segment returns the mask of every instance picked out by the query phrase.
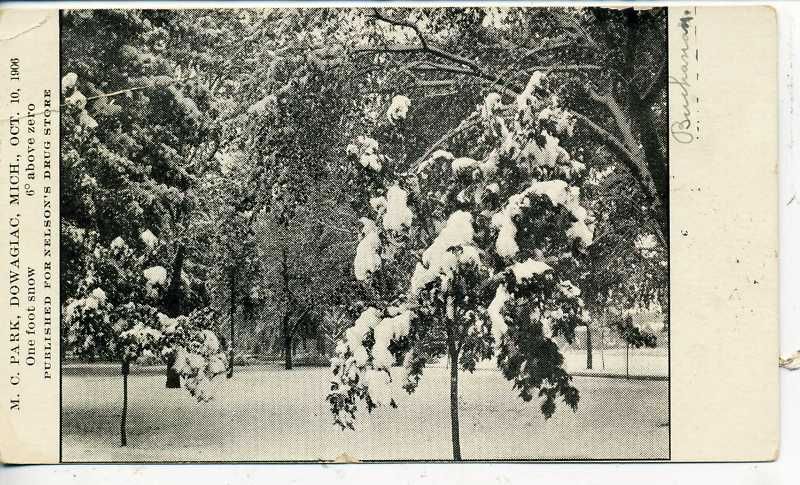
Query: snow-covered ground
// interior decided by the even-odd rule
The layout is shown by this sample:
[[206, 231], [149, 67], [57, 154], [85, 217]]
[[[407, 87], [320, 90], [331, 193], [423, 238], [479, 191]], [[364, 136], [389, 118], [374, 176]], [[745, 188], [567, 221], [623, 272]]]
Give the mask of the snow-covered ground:
[[[593, 352], [593, 365], [591, 370], [587, 370], [586, 365], [587, 361], [586, 350], [562, 350], [566, 363], [566, 367], [571, 373], [588, 374], [597, 373], [601, 374], [605, 373], [617, 375], [626, 375], [625, 348], [616, 348], [614, 349], [606, 349], [602, 353], [597, 348]], [[641, 349], [629, 349], [629, 372], [631, 376], [641, 376], [666, 378], [668, 374], [668, 365], [669, 361], [667, 349], [663, 348], [650, 349], [645, 348]]]
[[[331, 460], [344, 453], [358, 459], [451, 459], [448, 372], [445, 368], [429, 368], [416, 393], [402, 398], [398, 409], [378, 408], [370, 415], [359, 413], [355, 431], [343, 431], [333, 425], [326, 398], [331, 374], [327, 368], [300, 368], [289, 372], [272, 365], [240, 369], [232, 380], [221, 379], [213, 402], [198, 405], [184, 390], [165, 389], [163, 374], [156, 372], [136, 373], [130, 376], [129, 389], [128, 448], [119, 448], [119, 419], [121, 407], [121, 377], [106, 366], [85, 366], [65, 372], [63, 379], [63, 461], [124, 461]], [[550, 420], [543, 419], [536, 402], [524, 403], [497, 370], [479, 370], [472, 374], [462, 373], [460, 399], [462, 453], [465, 459], [665, 458], [668, 452], [668, 382], [662, 381], [588, 377], [576, 377], [574, 382], [582, 395], [577, 413], [561, 406]]]
[[[572, 374], [579, 376], [589, 375], [626, 376], [626, 355], [624, 348], [605, 349], [602, 353], [598, 348], [593, 351], [593, 361], [592, 369], [587, 369], [587, 355], [585, 349], [565, 349], [561, 348], [565, 361], [565, 369]], [[661, 379], [666, 379], [668, 375], [669, 359], [667, 349], [663, 348], [650, 349], [644, 348], [642, 349], [630, 349], [628, 359], [628, 374], [632, 377], [639, 377]], [[496, 369], [496, 362], [492, 359], [479, 362], [477, 368], [482, 369]], [[440, 366], [445, 366], [446, 362], [442, 362]]]

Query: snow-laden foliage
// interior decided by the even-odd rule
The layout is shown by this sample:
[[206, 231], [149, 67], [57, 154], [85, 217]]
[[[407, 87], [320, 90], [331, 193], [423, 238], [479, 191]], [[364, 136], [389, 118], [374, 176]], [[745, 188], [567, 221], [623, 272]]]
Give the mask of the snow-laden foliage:
[[160, 358], [166, 361], [175, 358], [178, 373], [182, 376], [183, 385], [198, 401], [208, 401], [212, 396], [209, 385], [214, 377], [226, 370], [225, 359], [217, 337], [214, 332], [215, 314], [209, 309], [196, 310], [189, 315], [169, 318], [157, 309], [158, 295], [153, 293], [153, 288], [167, 285], [167, 271], [162, 267], [141, 268], [146, 255], [138, 254], [120, 238], [115, 238], [107, 248], [98, 244], [92, 253], [87, 273], [78, 286], [78, 295], [66, 301], [63, 310], [63, 326], [66, 348], [78, 357], [120, 361], [125, 366], [139, 361]]
[[395, 184], [388, 189], [386, 197], [386, 211], [383, 215], [383, 227], [388, 230], [401, 231], [411, 225], [413, 218], [413, 214], [407, 205], [407, 199], [408, 195], [406, 191], [402, 189], [399, 185]]
[[383, 163], [383, 156], [378, 153], [378, 142], [374, 139], [366, 136], [362, 136], [357, 139], [355, 143], [348, 145], [347, 150], [348, 155], [355, 155], [362, 167], [371, 169], [377, 172], [381, 171]]
[[378, 229], [374, 222], [366, 217], [361, 219], [362, 225], [361, 238], [356, 250], [356, 256], [354, 262], [354, 271], [357, 280], [362, 281], [379, 268], [381, 263], [381, 258], [379, 252], [380, 242]]
[[393, 98], [387, 111], [386, 115], [390, 122], [395, 122], [406, 118], [410, 105], [410, 101], [408, 97], [402, 95], [398, 95]]
[[166, 360], [174, 357], [174, 368], [181, 376], [184, 387], [199, 401], [209, 401], [213, 396], [211, 386], [213, 378], [226, 371], [226, 361], [224, 352], [213, 329], [216, 317], [215, 313], [209, 309], [198, 309], [188, 316], [179, 316], [175, 318], [169, 318], [162, 314], [158, 314], [163, 336], [161, 343], [161, 355]]
[[[489, 93], [468, 118], [477, 122], [441, 146], [433, 147], [425, 160], [390, 159], [381, 153], [379, 141], [363, 134], [346, 149], [365, 189], [363, 229], [354, 262], [355, 277], [370, 289], [361, 314], [340, 341], [332, 366], [334, 378], [328, 399], [337, 424], [352, 428], [359, 400], [365, 401], [368, 411], [380, 404], [396, 405], [399, 391], [413, 392], [426, 365], [447, 356], [454, 365], [472, 372], [478, 361], [492, 358], [526, 402], [538, 394], [545, 417], [553, 415], [558, 397], [575, 409], [579, 396], [562, 367], [563, 359], [553, 339], [558, 335], [572, 341], [575, 327], [587, 319], [579, 289], [569, 280], [580, 273], [586, 251], [593, 241], [594, 220], [581, 203], [580, 185], [586, 174], [584, 163], [574, 159], [560, 141], [571, 136], [574, 120], [550, 92], [546, 77], [534, 72], [521, 95], [508, 100], [498, 93]], [[393, 125], [403, 117], [389, 117]]]
[[160, 240], [148, 229], [140, 234], [140, 238], [149, 249], [154, 249]]

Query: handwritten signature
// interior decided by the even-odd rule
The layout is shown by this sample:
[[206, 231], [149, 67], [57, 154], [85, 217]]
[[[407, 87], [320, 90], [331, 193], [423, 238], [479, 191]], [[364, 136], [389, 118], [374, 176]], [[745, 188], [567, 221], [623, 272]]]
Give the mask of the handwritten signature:
[[690, 56], [689, 35], [691, 22], [694, 18], [691, 16], [689, 11], [685, 11], [685, 15], [680, 18], [680, 23], [682, 44], [680, 48], [681, 54], [681, 71], [680, 78], [673, 76], [669, 76], [669, 84], [674, 84], [680, 87], [680, 94], [682, 101], [681, 119], [672, 123], [670, 127], [670, 132], [674, 140], [679, 143], [686, 144], [692, 143], [695, 138], [694, 134], [690, 131], [694, 124], [691, 117], [690, 98], [689, 89], [691, 86], [689, 82], [689, 62]]

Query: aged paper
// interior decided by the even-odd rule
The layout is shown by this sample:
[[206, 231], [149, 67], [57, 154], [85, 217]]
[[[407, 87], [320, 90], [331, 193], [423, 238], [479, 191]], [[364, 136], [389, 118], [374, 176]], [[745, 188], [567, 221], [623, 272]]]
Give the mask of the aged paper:
[[6, 67], [3, 79], [2, 116], [4, 128], [1, 142], [3, 167], [2, 237], [4, 276], [2, 280], [3, 307], [2, 374], [0, 386], [3, 403], [0, 415], [0, 433], [3, 442], [0, 457], [4, 463], [37, 463], [58, 461], [60, 436], [59, 425], [60, 404], [59, 393], [60, 373], [59, 344], [59, 104], [59, 56], [58, 15], [56, 11], [3, 9], [0, 13], [2, 59]]
[[597, 461], [758, 461], [775, 459], [778, 453], [777, 38], [775, 11], [765, 7], [644, 9], [487, 7], [131, 10], [1, 10], [2, 48], [2, 232], [4, 321], [0, 349], [0, 460], [7, 463], [130, 462]]
[[[771, 460], [777, 458], [779, 429], [777, 357], [778, 353], [777, 152], [777, 37], [775, 12], [769, 8], [670, 9], [670, 75], [677, 80], [670, 88], [670, 122], [673, 129], [684, 119], [681, 82], [687, 82], [692, 132], [695, 138], [691, 144], [680, 144], [673, 135], [670, 144], [671, 178], [671, 322], [692, 321], [692, 325], [672, 325], [671, 393], [672, 459], [683, 461]], [[729, 140], [732, 133], [746, 133], [754, 138], [740, 143]], [[683, 66], [688, 66], [688, 76], [684, 79]], [[760, 194], [752, 199], [746, 194]]]

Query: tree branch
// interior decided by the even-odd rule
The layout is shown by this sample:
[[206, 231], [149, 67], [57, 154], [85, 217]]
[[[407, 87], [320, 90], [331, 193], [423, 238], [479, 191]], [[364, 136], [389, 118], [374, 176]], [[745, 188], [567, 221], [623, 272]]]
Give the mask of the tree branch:
[[556, 12], [555, 16], [556, 20], [560, 23], [563, 28], [574, 33], [574, 39], [582, 38], [588, 47], [594, 50], [598, 50], [600, 46], [588, 32], [571, 16], [564, 10]]
[[638, 150], [638, 144], [631, 127], [630, 122], [611, 93], [598, 94], [591, 86], [588, 90], [589, 97], [594, 101], [604, 105], [614, 118], [616, 126], [623, 138], [626, 146], [629, 152], [634, 153]]
[[412, 22], [405, 20], [392, 18], [382, 15], [377, 9], [373, 9], [372, 13], [368, 16], [387, 23], [397, 26], [411, 28], [415, 33], [420, 42], [420, 46], [406, 46], [406, 49], [411, 48], [412, 53], [414, 50], [427, 52], [437, 57], [449, 60], [449, 61], [469, 67], [471, 70], [477, 73], [483, 71], [476, 62], [459, 55], [443, 50], [430, 44], [426, 39], [418, 25]]
[[457, 127], [444, 134], [443, 136], [427, 149], [425, 153], [421, 156], [409, 167], [409, 171], [416, 171], [421, 164], [426, 160], [438, 149], [452, 137], [475, 125], [478, 120], [478, 113], [474, 113], [460, 123]]
[[578, 112], [572, 112], [578, 119], [582, 121], [604, 141], [609, 144], [627, 159], [630, 163], [634, 163], [636, 158], [628, 149], [625, 144], [614, 135], [594, 122], [584, 115]]
[[667, 79], [667, 56], [664, 56], [656, 75], [646, 89], [638, 96], [641, 102], [648, 105], [652, 104], [662, 88], [666, 85]]
[[150, 86], [147, 85], [143, 86], [138, 86], [117, 91], [109, 93], [105, 93], [85, 98], [87, 101], [91, 101], [97, 99], [105, 97], [105, 98], [109, 98], [123, 94], [129, 93], [150, 88], [155, 88], [155, 86]]
[[416, 24], [406, 20], [396, 19], [382, 15], [378, 9], [373, 9], [371, 13], [366, 16], [397, 26], [411, 28], [415, 33], [419, 39], [422, 45], [422, 49], [427, 48], [427, 43], [419, 28]]

